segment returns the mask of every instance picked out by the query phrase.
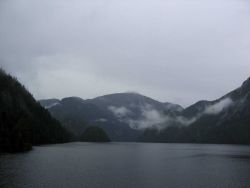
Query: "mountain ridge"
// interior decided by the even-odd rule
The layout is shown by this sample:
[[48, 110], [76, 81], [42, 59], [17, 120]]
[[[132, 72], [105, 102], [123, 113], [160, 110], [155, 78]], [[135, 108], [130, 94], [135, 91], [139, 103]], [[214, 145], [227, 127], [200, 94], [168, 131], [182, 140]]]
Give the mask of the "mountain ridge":
[[[136, 141], [136, 137], [142, 132], [134, 129], [132, 129], [128, 123], [143, 117], [143, 109], [150, 108], [154, 109], [163, 113], [169, 113], [169, 112], [173, 106], [173, 111], [179, 111], [181, 107], [177, 105], [171, 103], [167, 103], [168, 105], [172, 104], [172, 107], [151, 98], [135, 93], [116, 93], [114, 94], [105, 95], [91, 99], [87, 99], [85, 100], [78, 97], [67, 97], [60, 100], [43, 100], [39, 101], [42, 105], [50, 111], [52, 115], [60, 121], [66, 127], [72, 131], [76, 134], [81, 134], [85, 129], [89, 125], [98, 125], [106, 130], [110, 136], [112, 140], [119, 141]], [[126, 134], [126, 136], [122, 135]]]
[[[78, 97], [69, 97], [59, 100], [59, 105], [53, 105], [48, 109], [59, 121], [64, 122], [60, 117], [58, 111], [67, 113], [66, 117], [72, 121], [81, 119], [76, 117], [77, 112], [82, 117], [81, 121], [77, 123], [80, 132], [84, 130], [83, 126], [79, 126], [79, 123], [83, 123], [97, 125], [105, 129], [111, 136], [112, 140], [119, 141], [135, 141], [138, 136], [140, 141], [161, 142], [204, 142], [209, 143], [213, 142], [218, 143], [249, 143], [248, 136], [250, 137], [248, 126], [248, 116], [250, 116], [250, 77], [240, 85], [241, 86], [217, 99], [209, 101], [205, 100], [198, 101], [188, 107], [184, 108], [179, 105], [166, 102], [161, 102], [146, 96], [136, 93], [117, 93], [105, 95], [91, 99], [82, 99]], [[237, 139], [240, 136], [238, 134], [235, 139], [232, 130], [242, 132], [246, 129], [247, 135], [242, 139]], [[67, 108], [71, 109], [71, 115], [67, 112]], [[69, 102], [68, 107], [62, 105], [66, 105], [65, 101]], [[128, 139], [125, 139], [128, 135], [132, 136]], [[240, 125], [236, 126], [239, 121]], [[230, 128], [227, 130], [226, 125]], [[44, 101], [39, 102], [44, 103]]]
[[193, 119], [194, 121], [187, 126], [176, 127], [172, 126], [168, 127], [161, 132], [156, 131], [151, 129], [146, 130], [143, 135], [141, 139], [142, 141], [159, 142], [181, 142], [204, 143], [250, 144], [250, 78], [248, 78], [241, 86], [217, 99], [212, 101], [204, 101], [206, 100], [199, 101], [183, 110], [182, 116], [187, 119]]

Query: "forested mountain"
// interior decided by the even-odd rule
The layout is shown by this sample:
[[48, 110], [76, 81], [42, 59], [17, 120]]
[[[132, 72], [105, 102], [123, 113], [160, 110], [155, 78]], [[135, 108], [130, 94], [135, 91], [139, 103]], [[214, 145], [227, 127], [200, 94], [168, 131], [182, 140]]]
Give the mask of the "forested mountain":
[[88, 125], [95, 125], [104, 129], [113, 141], [138, 141], [153, 142], [181, 142], [204, 143], [220, 143], [243, 144], [250, 144], [250, 78], [237, 89], [214, 101], [200, 101], [185, 109], [178, 105], [170, 103], [162, 103], [142, 95], [134, 93], [120, 93], [102, 96], [92, 99], [86, 100], [76, 97], [65, 98], [61, 100], [55, 99], [43, 100], [39, 102], [50, 111], [53, 116], [60, 121], [67, 128], [80, 136], [84, 131]]
[[70, 141], [71, 135], [66, 129], [62, 127], [58, 121], [51, 117], [50, 113], [41, 106], [25, 88], [25, 87], [18, 82], [18, 80], [7, 74], [0, 68], [0, 151], [14, 152], [27, 150], [31, 149], [32, 145], [48, 144], [55, 143], [60, 143]]
[[200, 101], [182, 111], [175, 119], [182, 119], [177, 126], [170, 125], [166, 128], [162, 130], [150, 129], [145, 130], [144, 134], [141, 138], [141, 141], [152, 142], [183, 142], [206, 143], [219, 143], [242, 144], [250, 144], [250, 78], [249, 78], [237, 89], [214, 101]]
[[87, 142], [110, 142], [110, 139], [106, 133], [102, 128], [93, 126], [89, 126], [91, 127], [88, 127], [80, 137], [80, 141]]
[[157, 117], [152, 119], [150, 115], [156, 113], [165, 114], [178, 113], [182, 110], [181, 106], [169, 103], [162, 103], [145, 96], [135, 93], [117, 93], [86, 100], [76, 97], [70, 97], [59, 100], [57, 99], [41, 100], [40, 103], [51, 112], [52, 116], [59, 120], [64, 126], [79, 136], [82, 134], [88, 125], [93, 125], [98, 126], [104, 129], [112, 141], [136, 141], [141, 132], [142, 134], [144, 121], [152, 120], [151, 124], [155, 122], [158, 123]]

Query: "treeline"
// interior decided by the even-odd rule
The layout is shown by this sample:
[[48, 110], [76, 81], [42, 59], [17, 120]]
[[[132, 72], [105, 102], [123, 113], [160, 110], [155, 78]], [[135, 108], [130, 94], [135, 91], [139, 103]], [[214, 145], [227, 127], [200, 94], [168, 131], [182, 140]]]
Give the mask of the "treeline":
[[52, 118], [48, 111], [43, 108], [33, 97], [25, 88], [24, 86], [19, 83], [17, 79], [7, 74], [0, 68], [0, 151], [9, 152], [14, 152], [23, 151], [31, 149], [32, 145], [59, 143], [67, 142], [71, 140], [71, 134], [66, 130], [62, 127], [58, 121]]

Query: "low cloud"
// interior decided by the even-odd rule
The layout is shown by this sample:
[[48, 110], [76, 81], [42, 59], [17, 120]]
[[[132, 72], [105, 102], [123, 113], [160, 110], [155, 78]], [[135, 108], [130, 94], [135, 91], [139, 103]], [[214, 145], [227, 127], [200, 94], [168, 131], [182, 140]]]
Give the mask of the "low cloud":
[[232, 99], [228, 97], [214, 104], [205, 106], [206, 107], [197, 114], [190, 118], [186, 118], [182, 116], [177, 116], [176, 118], [176, 122], [180, 122], [183, 125], [187, 126], [193, 123], [199, 119], [204, 115], [216, 115], [220, 113], [224, 110], [232, 105], [233, 103]]
[[187, 126], [193, 123], [199, 119], [204, 115], [216, 115], [220, 113], [224, 110], [232, 105], [233, 103], [232, 99], [228, 97], [228, 98], [223, 99], [216, 103], [209, 105], [205, 106], [205, 108], [203, 109], [197, 114], [190, 118], [186, 118], [182, 116], [176, 117], [177, 120], [183, 125]]
[[159, 129], [164, 126], [162, 125], [168, 120], [168, 116], [166, 116], [162, 113], [154, 109], [151, 109], [147, 107], [143, 109], [142, 110], [142, 114], [140, 118], [135, 120], [136, 119], [125, 119], [125, 121], [129, 124], [131, 128], [138, 129], [143, 129], [155, 127], [155, 128]]
[[222, 100], [217, 103], [216, 103], [212, 105], [207, 106], [204, 111], [203, 113], [206, 114], [217, 114], [223, 111], [223, 109], [228, 108], [231, 104], [232, 106], [233, 100], [232, 102], [231, 98], [226, 98]]
[[195, 117], [190, 119], [182, 116], [175, 116], [167, 115], [161, 112], [154, 109], [149, 109], [147, 108], [142, 110], [142, 116], [141, 118], [136, 120], [132, 119], [126, 119], [126, 121], [130, 126], [132, 128], [141, 130], [149, 128], [154, 128], [160, 131], [161, 130], [166, 128], [167, 127], [176, 125], [181, 125], [185, 126], [189, 125], [197, 120]]
[[125, 117], [131, 113], [131, 111], [125, 107], [119, 107], [113, 106], [109, 106], [108, 108], [117, 118], [121, 118]]
[[174, 124], [178, 124], [187, 125], [195, 121], [192, 117], [192, 119], [188, 119], [184, 117], [180, 116], [177, 117], [164, 114], [164, 113], [158, 110], [157, 110], [150, 105], [143, 105], [137, 108], [141, 109], [140, 110], [140, 115], [136, 118], [131, 118], [131, 115], [135, 115], [131, 112], [133, 111], [123, 106], [121, 107], [117, 107], [111, 106], [107, 108], [120, 120], [118, 121], [120, 121], [128, 124], [131, 128], [135, 129], [142, 130], [149, 128], [157, 128], [155, 129], [161, 130], [169, 126]]
[[143, 130], [149, 128], [154, 128], [160, 130], [170, 126], [188, 126], [193, 123], [199, 119], [204, 115], [215, 115], [220, 113], [225, 109], [232, 105], [233, 101], [229, 98], [226, 98], [216, 103], [211, 105], [207, 105], [202, 111], [190, 118], [185, 117], [181, 115], [169, 115], [155, 109], [151, 106], [149, 105], [141, 106], [140, 108], [141, 114], [137, 119], [129, 117], [134, 113], [132, 111], [125, 107], [117, 107], [111, 106], [107, 108], [122, 122], [129, 124], [130, 127], [134, 129]]

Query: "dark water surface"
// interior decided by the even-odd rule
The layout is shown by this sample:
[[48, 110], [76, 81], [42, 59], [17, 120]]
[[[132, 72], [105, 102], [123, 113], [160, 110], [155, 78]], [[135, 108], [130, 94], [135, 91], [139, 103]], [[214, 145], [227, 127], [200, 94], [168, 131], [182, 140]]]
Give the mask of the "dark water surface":
[[54, 145], [39, 147], [34, 147], [33, 151], [21, 154], [4, 154], [0, 155], [0, 187], [29, 188], [79, 188], [163, 188], [250, 188], [250, 146], [218, 145], [180, 144], [128, 143], [109, 143], [105, 144], [85, 143], [70, 143], [68, 144]]

